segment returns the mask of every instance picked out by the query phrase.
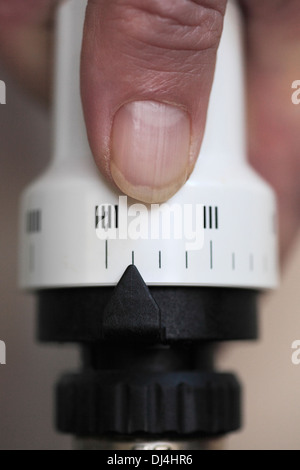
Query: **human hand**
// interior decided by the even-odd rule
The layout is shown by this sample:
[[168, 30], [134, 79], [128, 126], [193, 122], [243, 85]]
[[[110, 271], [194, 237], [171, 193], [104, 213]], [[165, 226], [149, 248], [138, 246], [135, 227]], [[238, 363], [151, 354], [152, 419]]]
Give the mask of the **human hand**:
[[[130, 196], [149, 202], [158, 202], [168, 199], [183, 185], [192, 171], [198, 155], [204, 131], [209, 95], [212, 83], [217, 50], [222, 31], [226, 0], [90, 0], [88, 5], [82, 55], [82, 96], [89, 139], [96, 162], [105, 175]], [[298, 128], [300, 108], [290, 104], [291, 83], [300, 76], [299, 54], [300, 50], [300, 6], [298, 0], [241, 0], [246, 22], [248, 70], [249, 136], [250, 159], [255, 168], [270, 182], [278, 193], [281, 224], [281, 253], [286, 253], [299, 227], [300, 219], [299, 205], [300, 201], [299, 169], [300, 134]], [[49, 97], [51, 84], [53, 15], [56, 0], [0, 0], [0, 55], [25, 86], [44, 99]], [[140, 148], [146, 157], [141, 161]]]

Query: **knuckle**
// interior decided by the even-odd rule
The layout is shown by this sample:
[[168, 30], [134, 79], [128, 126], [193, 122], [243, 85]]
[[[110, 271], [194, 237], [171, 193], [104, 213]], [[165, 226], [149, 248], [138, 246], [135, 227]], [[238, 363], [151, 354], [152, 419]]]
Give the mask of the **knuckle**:
[[125, 35], [138, 43], [161, 49], [172, 50], [201, 51], [209, 49], [216, 49], [218, 45], [222, 31], [224, 14], [227, 0], [114, 0], [114, 2], [110, 1], [111, 8], [110, 12], [111, 18], [117, 22], [116, 27], [120, 29]]

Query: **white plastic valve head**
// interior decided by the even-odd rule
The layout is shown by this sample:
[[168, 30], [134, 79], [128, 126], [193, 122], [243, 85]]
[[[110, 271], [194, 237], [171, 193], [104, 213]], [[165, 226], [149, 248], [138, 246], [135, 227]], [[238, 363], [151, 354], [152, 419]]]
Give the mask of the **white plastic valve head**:
[[148, 285], [175, 285], [239, 287], [261, 289], [274, 287], [277, 282], [277, 258], [276, 203], [273, 191], [248, 165], [246, 155], [245, 116], [242, 37], [240, 13], [234, 2], [229, 2], [218, 58], [214, 83], [210, 101], [206, 133], [197, 165], [188, 182], [167, 204], [148, 208], [125, 199], [105, 181], [95, 166], [87, 140], [80, 98], [79, 74], [81, 39], [86, 1], [68, 0], [60, 7], [58, 23], [57, 50], [54, 159], [47, 171], [24, 192], [21, 211], [21, 283], [24, 288], [33, 289], [82, 286], [115, 285], [129, 264], [135, 264]]

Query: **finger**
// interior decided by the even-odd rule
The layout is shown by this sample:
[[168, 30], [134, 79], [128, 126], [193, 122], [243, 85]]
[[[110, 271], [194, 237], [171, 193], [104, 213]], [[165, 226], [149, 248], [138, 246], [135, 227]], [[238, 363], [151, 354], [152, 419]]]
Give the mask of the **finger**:
[[44, 100], [48, 100], [50, 95], [52, 68], [52, 12], [57, 0], [0, 0], [0, 53], [1, 59], [8, 67], [8, 68], [23, 86], [35, 95], [37, 95]]
[[82, 55], [82, 97], [90, 144], [97, 163], [107, 177], [113, 180], [122, 191], [135, 198], [148, 202], [161, 202], [173, 195], [185, 182], [192, 170], [198, 154], [203, 136], [208, 103], [213, 77], [217, 50], [222, 30], [226, 0], [90, 0], [88, 5]]
[[255, 167], [273, 186], [277, 192], [278, 196], [281, 238], [281, 255], [285, 255], [299, 228], [300, 218], [299, 208], [300, 204], [300, 187], [299, 183], [300, 163], [300, 106], [293, 105], [291, 99], [291, 88], [292, 82], [300, 77], [300, 5], [298, 0], [275, 1], [271, 0], [245, 0], [243, 3], [247, 17], [249, 101], [250, 159]]

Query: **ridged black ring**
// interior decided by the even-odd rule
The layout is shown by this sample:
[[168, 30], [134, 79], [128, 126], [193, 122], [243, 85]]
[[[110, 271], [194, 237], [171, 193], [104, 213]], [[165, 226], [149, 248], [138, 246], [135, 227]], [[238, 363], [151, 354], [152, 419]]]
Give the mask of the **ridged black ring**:
[[57, 388], [57, 426], [60, 431], [81, 436], [100, 436], [106, 434], [121, 434], [126, 436], [146, 433], [150, 435], [176, 434], [182, 437], [194, 434], [217, 435], [236, 430], [241, 426], [240, 407], [240, 386], [236, 378], [230, 374], [221, 374], [210, 372], [183, 372], [140, 374], [132, 374], [120, 371], [105, 371], [95, 372], [91, 371], [80, 374], [64, 375]]

